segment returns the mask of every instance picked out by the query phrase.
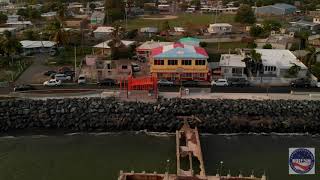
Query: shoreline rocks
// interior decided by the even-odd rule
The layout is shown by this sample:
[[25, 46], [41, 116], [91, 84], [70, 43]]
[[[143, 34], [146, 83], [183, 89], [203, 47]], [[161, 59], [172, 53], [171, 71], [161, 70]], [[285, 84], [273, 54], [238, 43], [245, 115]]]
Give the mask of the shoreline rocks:
[[188, 99], [162, 99], [155, 103], [129, 102], [120, 102], [113, 98], [84, 98], [82, 99], [50, 99], [45, 101], [39, 100], [4, 100], [0, 101], [0, 133], [5, 133], [17, 130], [28, 130], [32, 129], [82, 131], [86, 132], [103, 131], [134, 131], [145, 130], [156, 132], [173, 132], [184, 123], [175, 116], [186, 116], [193, 115], [199, 118], [201, 122], [196, 121], [188, 123], [198, 127], [202, 133], [268, 133], [272, 132], [279, 133], [303, 133], [318, 134], [320, 131], [320, 101], [271, 100], [260, 101], [256, 100], [210, 100]]

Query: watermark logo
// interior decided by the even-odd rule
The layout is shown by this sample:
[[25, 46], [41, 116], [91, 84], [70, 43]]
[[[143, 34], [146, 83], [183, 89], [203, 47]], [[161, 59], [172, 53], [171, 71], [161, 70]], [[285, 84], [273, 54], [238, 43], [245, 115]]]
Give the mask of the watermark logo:
[[289, 148], [289, 174], [315, 174], [315, 149], [313, 148]]

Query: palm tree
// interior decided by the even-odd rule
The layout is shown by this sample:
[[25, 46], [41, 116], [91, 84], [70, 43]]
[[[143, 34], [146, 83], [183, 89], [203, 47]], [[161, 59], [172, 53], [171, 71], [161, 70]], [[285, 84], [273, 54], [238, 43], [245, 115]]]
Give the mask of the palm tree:
[[307, 50], [309, 51], [307, 55], [306, 54], [306, 58], [305, 65], [310, 69], [312, 65], [314, 65], [316, 63], [317, 57], [320, 53], [315, 47], [308, 47]]
[[69, 41], [68, 34], [64, 29], [63, 23], [58, 19], [56, 18], [47, 28], [48, 31], [50, 35], [49, 39], [56, 42], [59, 45], [64, 45], [68, 43]]
[[6, 56], [11, 57], [11, 63], [13, 63], [13, 58], [16, 54], [21, 52], [22, 50], [22, 46], [20, 42], [10, 33], [12, 32], [6, 31], [5, 30], [4, 35], [0, 40], [0, 48], [3, 54], [8, 55]]
[[112, 39], [108, 42], [108, 46], [110, 46], [111, 50], [111, 57], [114, 59], [118, 59], [120, 56], [120, 49], [125, 47], [125, 46], [122, 42], [121, 38], [123, 37], [125, 31], [124, 28], [120, 27], [120, 25], [119, 24], [115, 24], [114, 27], [114, 29], [111, 34]]

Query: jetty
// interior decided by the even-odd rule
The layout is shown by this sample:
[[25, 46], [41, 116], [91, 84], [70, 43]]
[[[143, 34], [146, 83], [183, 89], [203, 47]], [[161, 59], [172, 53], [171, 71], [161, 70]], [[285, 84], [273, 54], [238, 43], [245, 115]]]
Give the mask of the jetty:
[[[229, 173], [226, 175], [220, 175], [217, 171], [217, 174], [212, 176], [206, 175], [205, 170], [199, 135], [197, 127], [191, 128], [188, 122], [197, 121], [202, 121], [194, 116], [180, 116], [176, 118], [183, 120], [184, 124], [181, 129], [176, 131], [176, 170], [177, 168], [176, 174], [170, 174], [168, 168], [164, 174], [160, 174], [156, 172], [147, 173], [146, 171], [140, 172], [133, 172], [135, 171], [128, 172], [124, 172], [121, 170], [119, 175], [118, 180], [265, 180], [267, 179], [265, 174], [262, 175], [262, 177], [256, 177], [252, 174], [248, 177], [243, 176], [241, 173], [237, 176], [233, 176]], [[181, 166], [187, 164], [187, 167], [183, 167]], [[181, 161], [188, 162], [182, 164]]]

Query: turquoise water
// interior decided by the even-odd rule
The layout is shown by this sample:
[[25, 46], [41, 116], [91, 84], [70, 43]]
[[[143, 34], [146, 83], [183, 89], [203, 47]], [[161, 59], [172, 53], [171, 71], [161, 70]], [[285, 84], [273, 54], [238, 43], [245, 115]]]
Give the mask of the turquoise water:
[[[82, 134], [74, 135], [40, 136], [0, 137], [0, 180], [70, 180], [74, 179], [81, 180], [111, 180], [116, 179], [120, 170], [131, 171], [164, 172], [167, 165], [165, 160], [170, 159], [170, 171], [175, 172], [175, 136], [153, 136], [141, 134], [102, 134], [98, 135]], [[221, 160], [225, 162], [222, 171], [226, 173], [230, 169], [232, 174], [236, 175], [241, 169], [244, 175], [250, 175], [252, 169], [254, 169], [256, 175], [260, 176], [265, 170], [270, 180], [280, 180], [284, 179], [293, 180], [320, 180], [319, 161], [320, 137], [300, 136], [267, 136], [247, 135], [243, 136], [239, 135], [235, 136], [207, 135], [201, 137], [201, 141], [207, 174], [215, 174]], [[301, 176], [288, 176], [288, 147], [315, 147], [317, 155], [317, 175]]]

